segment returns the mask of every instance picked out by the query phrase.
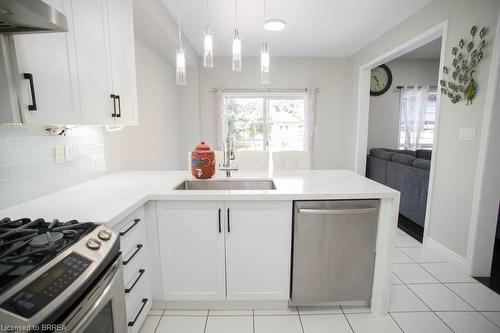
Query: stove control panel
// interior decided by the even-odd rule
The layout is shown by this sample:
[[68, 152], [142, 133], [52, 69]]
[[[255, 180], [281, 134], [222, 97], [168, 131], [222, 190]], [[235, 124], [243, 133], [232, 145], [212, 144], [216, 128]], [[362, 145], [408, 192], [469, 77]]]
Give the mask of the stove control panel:
[[74, 252], [72, 252], [62, 260], [56, 264], [20, 291], [4, 302], [0, 307], [14, 313], [26, 318], [30, 318], [43, 308], [66, 289], [81, 275], [82, 275], [92, 262], [92, 261]]

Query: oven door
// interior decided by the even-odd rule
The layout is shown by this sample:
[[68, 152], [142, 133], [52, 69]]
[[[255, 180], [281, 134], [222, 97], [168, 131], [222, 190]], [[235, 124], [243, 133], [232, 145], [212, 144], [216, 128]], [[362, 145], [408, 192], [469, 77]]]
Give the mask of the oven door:
[[120, 333], [127, 332], [126, 314], [124, 290], [122, 258], [119, 255], [114, 262], [109, 267], [100, 280], [86, 295], [83, 299], [67, 317], [61, 323], [65, 332], [80, 333], [78, 332], [91, 333], [109, 332]]

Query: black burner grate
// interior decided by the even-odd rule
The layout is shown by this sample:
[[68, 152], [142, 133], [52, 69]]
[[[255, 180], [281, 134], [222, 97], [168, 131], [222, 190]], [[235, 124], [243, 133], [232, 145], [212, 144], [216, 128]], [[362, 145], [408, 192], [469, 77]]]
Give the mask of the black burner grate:
[[17, 281], [21, 279], [27, 274], [50, 260], [68, 246], [73, 244], [96, 227], [95, 223], [80, 223], [76, 220], [72, 220], [65, 222], [59, 222], [57, 219], [47, 223], [44, 219], [38, 219], [32, 220], [27, 218], [12, 220], [8, 218], [0, 219], [0, 294]]

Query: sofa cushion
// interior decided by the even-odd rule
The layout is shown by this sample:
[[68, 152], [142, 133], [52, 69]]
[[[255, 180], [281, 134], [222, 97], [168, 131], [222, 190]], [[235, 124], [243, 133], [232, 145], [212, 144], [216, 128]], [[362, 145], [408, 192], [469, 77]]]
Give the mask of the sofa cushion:
[[391, 149], [384, 149], [388, 152], [396, 153], [399, 154], [403, 154], [411, 156], [416, 157], [416, 152], [411, 150], [407, 150]]
[[388, 152], [386, 149], [380, 148], [372, 148], [370, 151], [370, 155], [381, 159], [387, 160], [391, 160], [391, 158], [393, 154], [392, 152]]
[[427, 159], [422, 158], [418, 158], [413, 161], [413, 166], [417, 168], [428, 170], [430, 170], [431, 161]]
[[418, 150], [416, 150], [416, 157], [419, 158], [425, 159], [427, 160], [431, 160], [432, 154], [432, 150], [420, 149]]
[[412, 165], [414, 160], [415, 160], [415, 157], [405, 154], [393, 154], [392, 157], [392, 161], [403, 164], [408, 165]]

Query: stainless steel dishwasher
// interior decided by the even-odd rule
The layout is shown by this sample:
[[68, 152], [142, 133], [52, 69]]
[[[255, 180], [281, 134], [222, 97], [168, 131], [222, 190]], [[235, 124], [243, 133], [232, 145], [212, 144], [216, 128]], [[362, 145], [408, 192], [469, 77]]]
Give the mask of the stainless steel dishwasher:
[[379, 204], [379, 200], [340, 200], [336, 201], [296, 201], [294, 205], [293, 250], [292, 280], [291, 303], [295, 305], [324, 305], [328, 304], [361, 305], [369, 304], [371, 296], [375, 255], [375, 246]]

